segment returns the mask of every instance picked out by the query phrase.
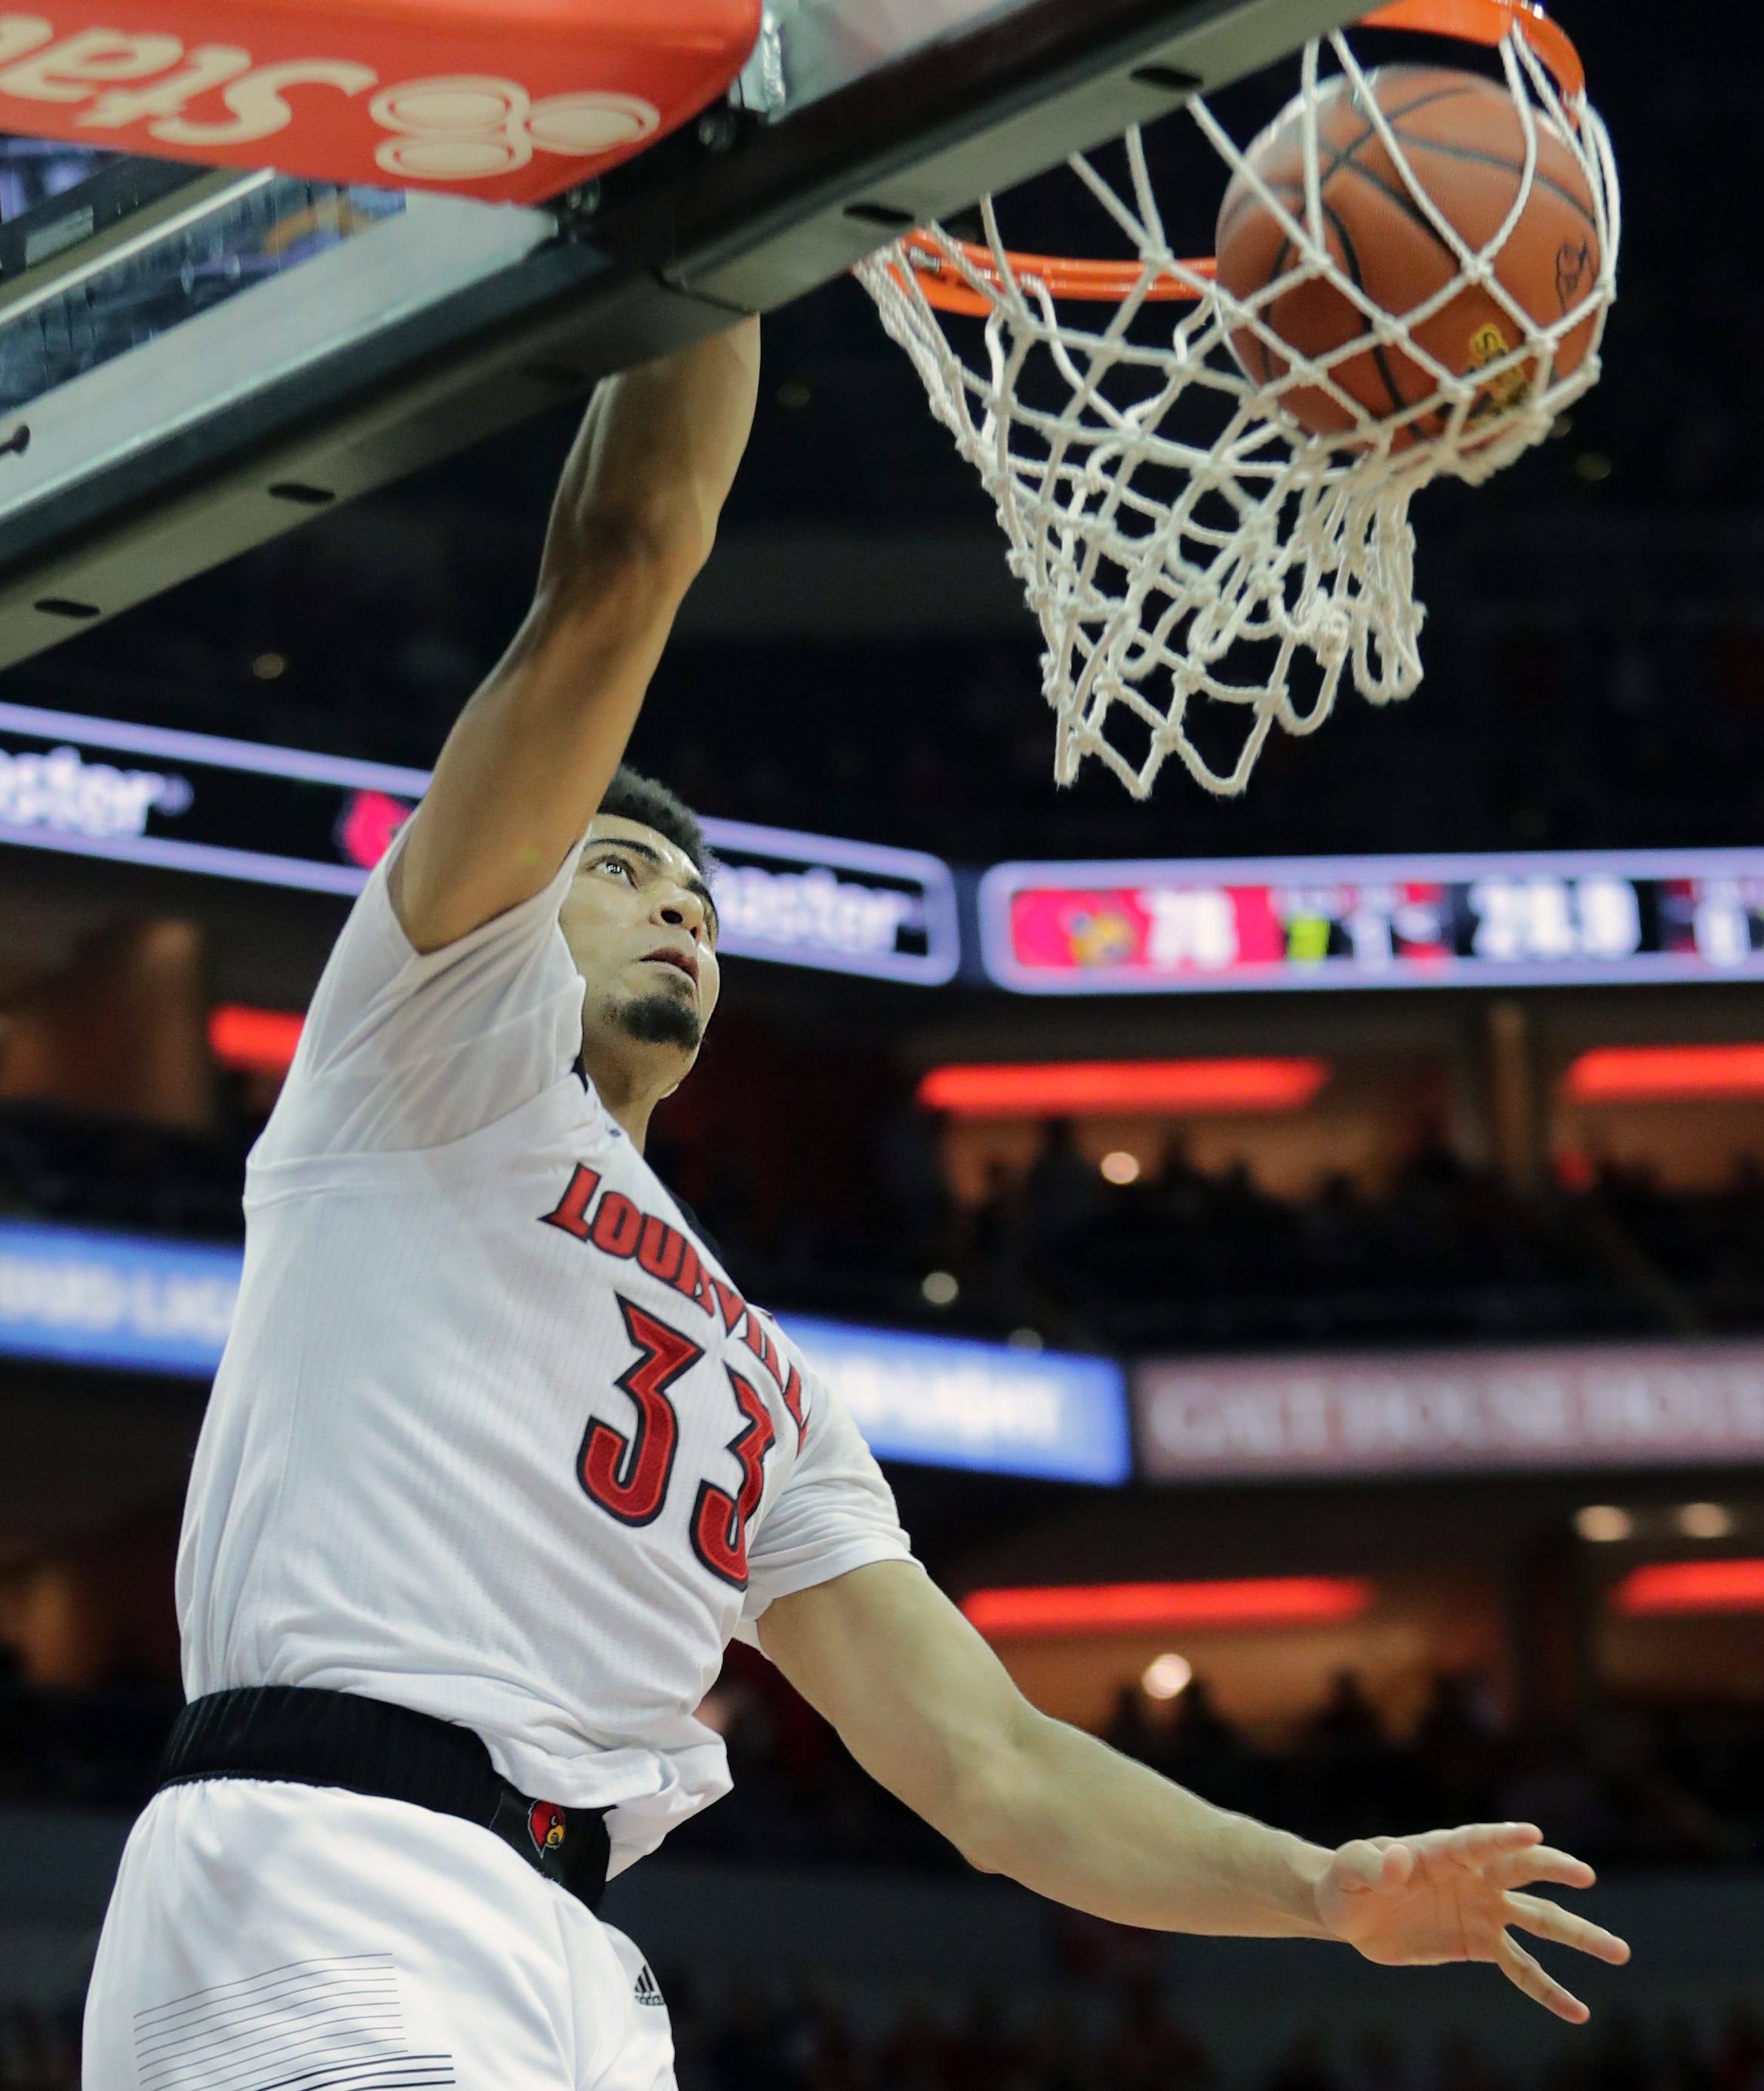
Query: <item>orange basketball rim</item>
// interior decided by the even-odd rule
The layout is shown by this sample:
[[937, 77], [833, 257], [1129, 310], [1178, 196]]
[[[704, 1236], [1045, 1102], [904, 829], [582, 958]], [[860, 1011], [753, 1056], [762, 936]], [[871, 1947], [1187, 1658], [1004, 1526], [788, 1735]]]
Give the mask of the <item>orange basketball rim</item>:
[[562, 192], [642, 149], [717, 100], [736, 77], [758, 38], [763, 0], [41, 0], [41, 11], [0, 15], [0, 130], [117, 150], [348, 183], [447, 191], [499, 202], [534, 203]]
[[[1494, 47], [1516, 30], [1555, 81], [1570, 120], [1585, 86], [1584, 67], [1567, 32], [1530, 0], [1391, 0], [1361, 19], [1361, 27], [1429, 32]], [[1201, 295], [1191, 284], [1174, 275], [1159, 274], [1148, 282], [1144, 261], [1116, 261], [1060, 257], [1007, 250], [1003, 258], [1016, 280], [1042, 287], [1056, 298], [1077, 302], [1122, 302], [1136, 295], [1147, 302], [1187, 302]], [[941, 311], [970, 317], [986, 317], [994, 308], [976, 283], [998, 291], [1006, 282], [993, 250], [984, 244], [911, 233], [901, 241], [925, 301]], [[1204, 256], [1180, 264], [1188, 276], [1206, 282], [1214, 278], [1215, 261]], [[953, 265], [952, 252], [964, 266]]]

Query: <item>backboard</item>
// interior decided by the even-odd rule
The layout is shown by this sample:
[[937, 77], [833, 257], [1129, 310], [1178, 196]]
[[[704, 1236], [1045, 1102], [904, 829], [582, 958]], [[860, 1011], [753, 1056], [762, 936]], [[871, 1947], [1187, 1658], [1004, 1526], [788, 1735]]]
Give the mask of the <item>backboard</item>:
[[1270, 61], [1356, 11], [1349, 0], [773, 0], [749, 59], [728, 96], [606, 176], [542, 205], [489, 205], [448, 183], [384, 189], [266, 170], [218, 169], [30, 138], [0, 144], [0, 666], [26, 657], [319, 512], [584, 390], [606, 372], [787, 301], [846, 269], [890, 235], [1012, 184]]

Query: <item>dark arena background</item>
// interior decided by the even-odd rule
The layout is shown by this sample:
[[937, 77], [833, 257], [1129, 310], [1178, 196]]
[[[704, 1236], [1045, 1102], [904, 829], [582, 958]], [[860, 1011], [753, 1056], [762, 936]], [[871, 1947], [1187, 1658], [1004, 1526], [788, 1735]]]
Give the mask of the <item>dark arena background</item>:
[[[1602, 382], [1540, 447], [1484, 489], [1434, 488], [1417, 505], [1425, 681], [1410, 702], [1378, 713], [1352, 695], [1314, 739], [1274, 739], [1243, 799], [1208, 799], [1172, 765], [1143, 805], [1100, 773], [1056, 792], [1038, 653], [988, 509], [859, 287], [842, 277], [768, 319], [760, 422], [713, 562], [689, 599], [631, 753], [704, 813], [722, 861], [727, 998], [695, 1081], [659, 1116], [652, 1159], [850, 1401], [887, 1468], [918, 1549], [1033, 1699], [1218, 1800], [1325, 1841], [1457, 1820], [1528, 1818], [1601, 1869], [1585, 1906], [1634, 1942], [1629, 1971], [1580, 1970], [1592, 2027], [1559, 2028], [1482, 1968], [1380, 1974], [1338, 1950], [1165, 1938], [1081, 1921], [979, 1875], [869, 1782], [766, 1663], [737, 1647], [706, 1706], [733, 1759], [736, 1790], [611, 1891], [668, 1990], [690, 2091], [1764, 2091], [1764, 279], [1745, 216], [1763, 179], [1756, 28], [1717, 9], [1641, 10], [1564, 5], [1624, 170], [1625, 242]], [[575, 402], [346, 505], [0, 674], [0, 2091], [70, 2091], [84, 1980], [117, 1856], [180, 1697], [170, 1576], [185, 1474], [239, 1278], [241, 1176], [348, 897], [411, 807], [451, 722], [523, 614]], [[9, 223], [92, 173], [92, 152], [15, 139], [0, 149], [0, 212]]]

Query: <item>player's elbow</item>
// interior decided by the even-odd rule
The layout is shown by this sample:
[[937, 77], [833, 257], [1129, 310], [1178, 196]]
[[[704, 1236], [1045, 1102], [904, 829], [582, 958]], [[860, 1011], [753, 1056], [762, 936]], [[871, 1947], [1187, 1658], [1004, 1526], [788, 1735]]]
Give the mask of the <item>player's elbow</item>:
[[966, 1764], [951, 1783], [946, 1822], [939, 1825], [971, 1865], [981, 1872], [1019, 1877], [1039, 1812], [1038, 1800], [1045, 1775], [1037, 1744], [1037, 1729], [1046, 1718], [1025, 1709], [1030, 1718], [1017, 1721]]
[[567, 602], [592, 601], [599, 608], [611, 597], [627, 605], [675, 606], [710, 556], [718, 518], [688, 485], [597, 502], [576, 513], [548, 545], [542, 584]]
[[578, 554], [567, 558], [549, 558], [520, 646], [525, 661], [540, 671], [522, 683], [522, 702], [545, 709], [559, 703], [570, 717], [580, 712], [585, 696], [631, 673], [645, 680], [678, 608], [703, 562], [690, 540], [678, 541], [626, 520], [609, 519], [586, 532], [578, 541]]

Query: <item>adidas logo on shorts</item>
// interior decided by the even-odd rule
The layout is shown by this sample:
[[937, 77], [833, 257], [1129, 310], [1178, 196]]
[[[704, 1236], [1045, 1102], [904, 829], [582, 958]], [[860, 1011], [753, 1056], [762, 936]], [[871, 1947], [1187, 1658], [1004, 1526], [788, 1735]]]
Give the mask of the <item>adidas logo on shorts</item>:
[[665, 2007], [665, 2001], [660, 1989], [648, 1965], [645, 1964], [640, 1970], [634, 1987], [635, 2001], [640, 2006]]

